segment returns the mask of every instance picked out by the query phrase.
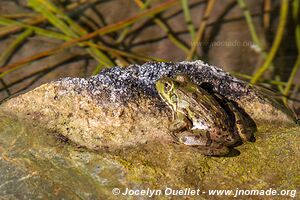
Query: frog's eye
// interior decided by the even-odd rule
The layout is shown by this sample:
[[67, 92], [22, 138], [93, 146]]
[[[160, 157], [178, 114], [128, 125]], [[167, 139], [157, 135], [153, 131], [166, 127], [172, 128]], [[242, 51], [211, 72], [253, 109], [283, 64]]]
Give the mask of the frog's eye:
[[165, 92], [170, 92], [172, 89], [172, 84], [171, 84], [167, 82], [164, 83], [164, 88]]

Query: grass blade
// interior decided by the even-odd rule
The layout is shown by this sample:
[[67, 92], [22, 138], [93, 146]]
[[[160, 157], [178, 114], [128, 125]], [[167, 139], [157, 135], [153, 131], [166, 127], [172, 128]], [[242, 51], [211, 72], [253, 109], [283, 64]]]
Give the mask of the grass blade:
[[279, 23], [275, 37], [275, 38], [270, 51], [264, 63], [263, 64], [257, 71], [253, 76], [250, 82], [250, 83], [255, 84], [266, 70], [268, 69], [274, 58], [282, 40], [285, 28], [287, 18], [288, 10], [288, 4], [289, 0], [282, 0], [281, 3], [280, 16]]
[[[85, 30], [80, 27], [74, 22], [66, 15], [57, 8], [51, 3], [47, 0], [29, 0], [28, 2], [31, 7], [36, 11], [40, 13], [49, 20], [49, 22], [65, 34], [73, 38], [78, 38], [78, 36], [81, 36], [87, 33]], [[114, 64], [106, 55], [97, 49], [95, 48], [88, 48], [87, 50], [90, 55], [96, 59], [101, 66], [113, 66]]]
[[191, 16], [189, 7], [188, 2], [188, 0], [181, 0], [182, 7], [185, 19], [185, 21], [187, 25], [190, 35], [192, 39], [192, 41], [195, 40], [195, 28], [193, 24]]
[[[190, 50], [174, 35], [168, 26], [164, 21], [153, 15], [154, 21], [167, 35], [167, 36], [172, 43], [176, 46], [181, 49], [186, 53]], [[134, 0], [141, 9], [145, 8], [146, 5], [140, 0]]]
[[154, 15], [167, 9], [177, 4], [177, 0], [170, 0], [168, 1], [150, 9], [149, 9], [142, 13], [140, 13], [130, 18], [121, 21], [117, 23], [106, 26], [95, 31], [91, 33], [85, 35], [79, 38], [74, 39], [64, 43], [61, 45], [57, 47], [26, 58], [24, 60], [7, 65], [0, 69], [1, 75], [0, 73], [0, 78], [8, 74], [9, 72], [21, 67], [26, 64], [33, 61], [53, 54], [63, 50], [79, 43], [87, 40], [99, 35], [102, 35], [110, 33], [118, 30], [123, 28], [144, 18], [149, 16]]
[[[293, 67], [292, 71], [290, 75], [286, 86], [283, 93], [284, 96], [288, 96], [291, 89], [296, 76], [298, 71], [300, 67], [300, 32], [299, 15], [299, 11], [300, 3], [298, 0], [294, 0], [292, 4], [293, 13], [293, 18], [296, 24], [295, 34], [296, 42], [297, 49], [298, 53], [297, 59]], [[284, 98], [283, 100], [286, 105], [287, 103], [287, 98]]]
[[8, 60], [16, 50], [26, 39], [28, 37], [33, 33], [33, 31], [32, 29], [28, 29], [23, 32], [24, 33], [19, 34], [17, 38], [6, 48], [0, 56], [0, 67], [4, 65], [5, 65]]
[[195, 38], [192, 43], [191, 48], [187, 55], [187, 60], [191, 60], [193, 57], [197, 49], [198, 45], [202, 39], [204, 34], [206, 25], [209, 17], [214, 6], [216, 2], [216, 0], [209, 0], [202, 19], [200, 22], [200, 24], [196, 35]]

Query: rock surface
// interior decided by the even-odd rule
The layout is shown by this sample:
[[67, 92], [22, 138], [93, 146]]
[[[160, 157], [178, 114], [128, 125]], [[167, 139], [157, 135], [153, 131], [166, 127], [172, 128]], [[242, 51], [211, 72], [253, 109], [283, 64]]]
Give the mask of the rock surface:
[[[275, 197], [283, 199], [296, 195], [295, 191], [300, 189], [299, 163], [300, 147], [300, 128], [294, 124], [292, 119], [284, 109], [244, 82], [234, 78], [220, 69], [207, 65], [200, 61], [195, 62], [167, 63], [147, 63], [141, 66], [136, 65], [125, 68], [113, 68], [102, 71], [99, 75], [89, 78], [66, 78], [47, 84], [27, 93], [9, 100], [0, 106], [0, 196], [6, 199], [126, 199], [130, 197], [121, 195], [115, 196], [110, 191], [117, 186], [123, 193], [126, 188], [135, 189], [158, 189], [163, 190], [167, 187], [178, 189], [188, 188], [201, 190], [200, 196], [184, 196], [191, 199], [220, 199], [218, 195], [208, 196], [209, 189], [229, 189], [234, 193], [236, 189], [281, 190], [290, 190], [289, 194]], [[194, 149], [172, 143], [167, 130], [170, 119], [170, 111], [159, 99], [152, 84], [161, 76], [171, 76], [178, 73], [187, 73], [198, 84], [209, 83], [215, 91], [227, 98], [236, 101], [253, 119], [259, 125], [255, 143], [247, 143], [237, 148], [237, 152], [229, 157], [205, 157]], [[132, 199], [149, 199], [149, 196], [133, 196]], [[154, 196], [158, 199], [170, 199], [171, 196]], [[222, 196], [222, 199], [231, 199], [233, 195]], [[263, 199], [275, 199], [273, 196], [264, 196]], [[249, 199], [249, 196], [239, 196], [239, 199]], [[175, 199], [182, 199], [182, 196], [172, 196]], [[262, 199], [260, 195], [251, 199]]]
[[205, 157], [192, 149], [172, 144], [167, 145], [159, 142], [155, 142], [124, 148], [109, 152], [95, 152], [70, 144], [59, 141], [50, 134], [47, 130], [24, 123], [24, 121], [7, 114], [0, 112], [0, 199], [86, 199], [90, 200], [99, 199], [151, 199], [147, 196], [126, 196], [120, 195], [114, 196], [111, 192], [113, 188], [119, 188], [123, 193], [126, 188], [135, 189], [158, 189], [163, 190], [167, 187], [175, 189], [183, 189], [188, 188], [201, 190], [200, 196], [155, 196], [155, 199], [232, 199], [233, 195], [226, 196], [208, 195], [209, 190], [234, 190], [238, 189], [275, 190], [290, 190], [289, 195], [277, 196], [239, 196], [235, 199], [292, 199], [296, 199], [300, 196], [294, 192], [300, 190], [299, 162], [300, 150], [300, 127], [283, 128], [279, 126], [270, 126], [260, 127], [256, 137], [256, 143], [248, 143], [236, 148], [242, 153], [233, 157]]
[[170, 110], [159, 98], [154, 86], [155, 81], [164, 76], [173, 76], [179, 73], [188, 74], [196, 84], [208, 84], [214, 91], [236, 102], [252, 118], [258, 123], [263, 121], [268, 122], [292, 123], [292, 118], [281, 108], [244, 82], [237, 79], [222, 70], [199, 61], [193, 62], [167, 63], [150, 62], [143, 65], [133, 65], [126, 68], [115, 67], [110, 69], [103, 70], [99, 75], [88, 78], [66, 78], [40, 86], [36, 89], [4, 103], [2, 107], [10, 112], [17, 113], [19, 117], [32, 120], [49, 130], [90, 149], [111, 149], [147, 143], [153, 141], [172, 141], [167, 129], [170, 121]]

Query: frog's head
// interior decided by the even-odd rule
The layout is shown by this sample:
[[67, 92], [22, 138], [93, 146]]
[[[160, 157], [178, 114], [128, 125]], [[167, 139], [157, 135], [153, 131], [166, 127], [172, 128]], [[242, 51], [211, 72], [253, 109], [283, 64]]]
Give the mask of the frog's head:
[[174, 79], [167, 77], [163, 77], [156, 81], [156, 88], [160, 97], [174, 110], [176, 110], [176, 105], [178, 101], [177, 90], [179, 86], [179, 82]]

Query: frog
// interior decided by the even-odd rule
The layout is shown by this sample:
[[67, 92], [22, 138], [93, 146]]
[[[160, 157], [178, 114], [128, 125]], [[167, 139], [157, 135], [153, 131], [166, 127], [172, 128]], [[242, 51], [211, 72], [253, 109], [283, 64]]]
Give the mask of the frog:
[[186, 74], [177, 74], [174, 78], [170, 77], [163, 77], [157, 80], [155, 84], [156, 89], [160, 97], [169, 107], [172, 111], [172, 121], [169, 127], [171, 135], [177, 143], [195, 147], [200, 150], [202, 154], [207, 155], [218, 156], [227, 155], [233, 147], [248, 141], [255, 142], [253, 127], [248, 127], [247, 117], [240, 111], [237, 105], [219, 94], [209, 92], [192, 81]]

